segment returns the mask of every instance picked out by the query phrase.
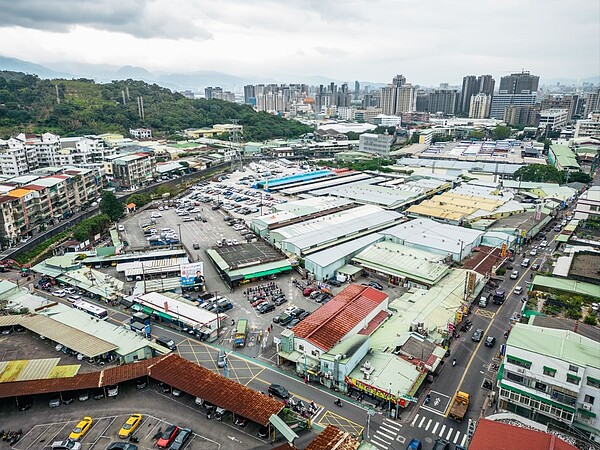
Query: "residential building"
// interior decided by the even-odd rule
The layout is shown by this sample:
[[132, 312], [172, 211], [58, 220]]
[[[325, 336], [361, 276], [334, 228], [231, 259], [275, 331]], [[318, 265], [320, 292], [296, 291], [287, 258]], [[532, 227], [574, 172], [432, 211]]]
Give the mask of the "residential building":
[[479, 93], [479, 84], [477, 80], [477, 77], [473, 75], [463, 77], [460, 105], [460, 112], [464, 113], [468, 113], [471, 107], [472, 97]]
[[382, 114], [382, 108], [376, 107], [368, 107], [365, 109], [359, 109], [355, 111], [354, 115], [357, 122], [374, 123], [375, 119], [378, 115]]
[[509, 125], [520, 126], [537, 126], [539, 122], [539, 109], [534, 104], [520, 105], [512, 105], [508, 104], [504, 106], [503, 120]]
[[364, 133], [359, 136], [359, 151], [378, 155], [384, 157], [388, 157], [390, 152], [391, 146], [394, 141], [394, 137], [388, 134], [380, 134]]
[[548, 129], [554, 131], [559, 129], [566, 125], [568, 121], [569, 114], [569, 110], [565, 109], [548, 109], [544, 110], [541, 110], [539, 114], [539, 128]]
[[587, 220], [591, 218], [595, 220], [600, 220], [600, 186], [591, 186], [587, 191], [581, 194], [577, 200], [575, 211], [575, 219], [583, 219]]
[[590, 118], [576, 121], [576, 124], [574, 136], [575, 138], [586, 137], [591, 137], [600, 138], [600, 112], [590, 113]]
[[567, 95], [558, 95], [545, 97], [540, 104], [540, 110], [555, 109], [566, 109], [568, 113], [567, 114], [567, 121], [570, 122], [577, 113], [577, 108], [580, 100], [580, 96], [576, 94], [571, 94]]
[[220, 87], [206, 87], [204, 91], [205, 91], [205, 99], [209, 100], [212, 99], [222, 99], [223, 97], [223, 89]]
[[468, 116], [471, 118], [480, 119], [484, 119], [488, 117], [490, 112], [491, 102], [492, 97], [487, 94], [479, 93], [471, 97], [468, 112]]
[[455, 114], [459, 96], [457, 90], [442, 89], [435, 90], [429, 94], [429, 113], [441, 113], [445, 115], [451, 115]]
[[383, 114], [390, 115], [394, 115], [396, 112], [396, 105], [397, 89], [395, 86], [389, 85], [381, 89], [381, 110]]
[[397, 89], [396, 108], [394, 114], [397, 114], [407, 112], [412, 112], [416, 110], [416, 88], [412, 84], [408, 83], [403, 85]]
[[401, 116], [378, 114], [373, 121], [375, 125], [387, 127], [401, 127]]
[[152, 130], [149, 128], [138, 128], [134, 129], [130, 129], [129, 132], [130, 136], [135, 139], [140, 140], [148, 140], [152, 139]]
[[133, 188], [150, 183], [155, 178], [156, 168], [156, 163], [154, 155], [149, 152], [141, 152], [125, 155], [117, 155], [109, 159], [109, 163], [112, 167], [113, 184], [124, 187]]
[[518, 323], [513, 326], [506, 344], [505, 358], [500, 374], [498, 407], [543, 424], [561, 428], [574, 427], [594, 442], [600, 442], [600, 359], [600, 343], [577, 333], [576, 331], [543, 327]]
[[585, 107], [583, 115], [584, 118], [588, 118], [592, 113], [596, 112], [600, 112], [600, 87], [594, 92], [588, 94], [585, 100]]
[[35, 148], [28, 147], [21, 141], [15, 138], [11, 138], [6, 141], [0, 140], [0, 171], [2, 175], [15, 176], [19, 176], [27, 173], [31, 170], [36, 169], [39, 165], [37, 155]]

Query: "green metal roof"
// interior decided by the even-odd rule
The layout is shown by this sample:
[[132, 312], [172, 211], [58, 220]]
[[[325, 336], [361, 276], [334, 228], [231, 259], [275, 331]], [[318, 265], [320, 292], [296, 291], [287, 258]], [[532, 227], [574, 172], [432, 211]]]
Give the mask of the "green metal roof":
[[576, 168], [581, 168], [577, 161], [576, 156], [571, 149], [566, 146], [553, 144], [555, 145], [551, 145], [551, 152], [553, 152], [559, 164], [562, 168], [569, 168], [567, 167]]
[[228, 272], [229, 277], [232, 278], [238, 276], [242, 276], [245, 278], [253, 278], [275, 274], [292, 269], [288, 260], [280, 260], [276, 261], [267, 263], [254, 266], [246, 267], [234, 270]]
[[439, 263], [443, 256], [392, 242], [388, 241], [384, 241], [372, 245], [361, 252], [352, 259], [354, 261], [365, 267], [388, 274], [410, 279], [427, 285], [431, 285], [435, 284], [448, 274], [449, 269], [446, 265]]
[[600, 298], [600, 290], [597, 285], [570, 279], [566, 279], [548, 276], [536, 275], [533, 280], [533, 288], [535, 289], [540, 288], [553, 289], [580, 294], [588, 295], [596, 298]]
[[[556, 329], [517, 323], [512, 329], [507, 344], [507, 354], [510, 354], [510, 347], [522, 349], [526, 351], [575, 364], [583, 367], [588, 366], [600, 369], [600, 343], [569, 330]], [[551, 361], [545, 361], [547, 365]]]

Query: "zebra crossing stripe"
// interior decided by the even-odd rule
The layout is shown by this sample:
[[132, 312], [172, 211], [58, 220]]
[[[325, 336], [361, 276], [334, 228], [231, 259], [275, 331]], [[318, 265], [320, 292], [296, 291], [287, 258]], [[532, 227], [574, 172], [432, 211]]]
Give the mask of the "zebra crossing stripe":
[[398, 432], [399, 432], [401, 427], [399, 426], [397, 426], [397, 424], [392, 422], [388, 419], [384, 419], [384, 421], [382, 425], [384, 425], [393, 429]]
[[450, 440], [453, 429], [454, 428], [450, 428], [446, 438], [448, 440]]
[[461, 446], [463, 446], [464, 448], [467, 439], [467, 435], [465, 434], [463, 437], [462, 441], [461, 442]]
[[372, 439], [377, 439], [377, 440], [382, 442], [382, 443], [387, 445], [391, 445], [391, 442], [388, 442], [378, 435], [376, 434], [372, 436], [374, 438]]
[[418, 428], [421, 428], [426, 418], [427, 417], [423, 416], [418, 426]]
[[410, 425], [412, 427], [414, 427], [417, 420], [419, 416], [419, 414], [416, 414], [413, 420]]
[[435, 434], [437, 429], [439, 425], [439, 422], [436, 422], [434, 428], [432, 430], [432, 434]]
[[442, 436], [446, 428], [446, 425], [443, 425], [440, 431], [439, 436]]
[[460, 431], [458, 429], [455, 436], [455, 437], [453, 441], [454, 444], [456, 444], [460, 435]]
[[388, 431], [386, 432], [391, 433], [387, 430], [382, 430], [381, 427], [376, 431], [376, 434], [380, 434], [384, 437], [393, 441], [395, 438], [397, 434], [398, 433], [388, 434], [387, 434], [383, 431]]
[[376, 446], [384, 450], [387, 450], [388, 448], [388, 446], [382, 444], [372, 440], [371, 439], [371, 443]]
[[433, 420], [431, 419], [430, 418], [425, 428], [425, 429], [427, 432]]

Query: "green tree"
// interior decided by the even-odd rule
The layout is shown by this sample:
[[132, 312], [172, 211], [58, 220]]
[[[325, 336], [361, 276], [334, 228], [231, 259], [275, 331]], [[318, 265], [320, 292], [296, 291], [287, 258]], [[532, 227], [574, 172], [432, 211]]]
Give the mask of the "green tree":
[[[577, 182], [586, 184], [591, 183], [592, 179], [592, 178], [589, 174], [579, 171], [577, 172], [570, 172], [568, 175], [568, 181], [569, 183], [573, 182]], [[565, 176], [565, 180], [567, 178], [566, 174]]]
[[113, 222], [118, 220], [122, 217], [123, 213], [123, 206], [112, 191], [104, 191], [102, 194], [102, 198], [100, 204], [100, 208], [101, 212], [107, 216]]
[[513, 179], [516, 180], [537, 182], [562, 183], [564, 180], [564, 176], [563, 172], [559, 171], [555, 167], [538, 164], [533, 164], [531, 165], [523, 166], [514, 173]]
[[511, 128], [506, 126], [498, 125], [492, 131], [492, 138], [495, 140], [501, 140], [509, 138], [511, 135]]
[[133, 203], [138, 207], [144, 206], [145, 205], [151, 202], [152, 198], [150, 194], [148, 193], [135, 193], [137, 194], [133, 194], [127, 198], [127, 203]]
[[486, 136], [486, 134], [484, 130], [471, 130], [468, 135], [469, 139], [483, 140]]
[[586, 316], [583, 321], [584, 323], [589, 325], [596, 326], [598, 322], [597, 317], [595, 314], [591, 313], [587, 315]]

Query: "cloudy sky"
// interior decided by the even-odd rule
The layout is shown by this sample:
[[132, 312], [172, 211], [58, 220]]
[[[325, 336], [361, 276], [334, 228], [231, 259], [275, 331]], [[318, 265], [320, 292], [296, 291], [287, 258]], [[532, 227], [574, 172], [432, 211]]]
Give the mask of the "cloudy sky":
[[496, 77], [524, 68], [546, 79], [562, 77], [581, 78], [596, 76], [600, 73], [600, 1], [589, 0], [262, 0], [0, 0], [0, 54], [41, 64], [59, 61], [72, 61], [84, 63], [140, 66], [152, 71], [181, 72], [209, 70], [247, 76], [270, 77], [282, 74], [319, 75], [341, 80], [364, 80], [387, 83], [397, 73], [403, 73], [409, 82], [436, 85], [442, 82], [459, 83], [463, 75], [490, 73]]

